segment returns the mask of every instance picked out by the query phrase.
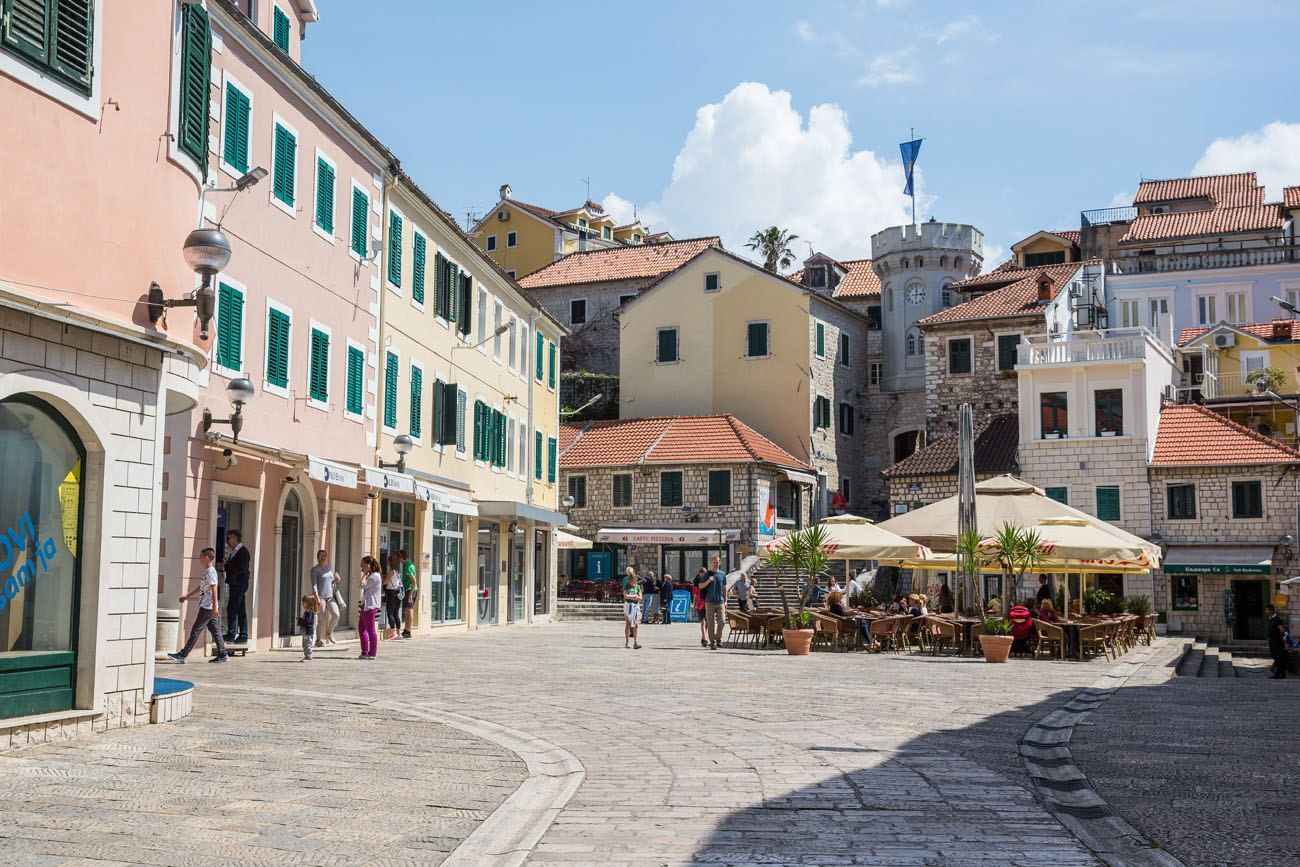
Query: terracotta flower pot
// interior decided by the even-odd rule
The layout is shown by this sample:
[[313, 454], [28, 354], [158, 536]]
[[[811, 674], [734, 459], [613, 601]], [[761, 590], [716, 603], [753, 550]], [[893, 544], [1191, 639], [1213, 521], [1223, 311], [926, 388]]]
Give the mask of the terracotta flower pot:
[[815, 630], [811, 629], [782, 629], [786, 649], [789, 655], [805, 655], [809, 653]]
[[1005, 663], [1008, 659], [1014, 639], [1008, 635], [999, 635], [981, 634], [979, 638], [982, 650], [987, 662], [996, 663]]

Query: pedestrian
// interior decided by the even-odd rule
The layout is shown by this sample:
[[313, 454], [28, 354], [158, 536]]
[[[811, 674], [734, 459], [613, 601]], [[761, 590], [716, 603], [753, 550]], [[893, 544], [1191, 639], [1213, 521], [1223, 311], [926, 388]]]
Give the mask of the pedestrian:
[[691, 588], [693, 603], [700, 629], [700, 642], [702, 647], [708, 648], [706, 614], [706, 606], [703, 588], [703, 584], [708, 575], [708, 570], [702, 565], [693, 580]]
[[402, 618], [403, 628], [401, 636], [404, 640], [412, 638], [411, 629], [415, 608], [418, 589], [417, 569], [413, 561], [407, 557], [406, 549], [401, 549], [398, 553], [403, 562], [402, 581]]
[[189, 593], [180, 596], [178, 601], [182, 603], [196, 595], [199, 597], [199, 608], [196, 614], [186, 643], [180, 652], [168, 654], [169, 658], [183, 664], [205, 629], [211, 633], [217, 646], [217, 654], [209, 661], [213, 663], [222, 663], [227, 661], [228, 657], [224, 638], [219, 627], [219, 604], [216, 596], [218, 583], [217, 572], [214, 566], [215, 550], [208, 546], [200, 552], [200, 560], [203, 567], [198, 586]]
[[225, 578], [228, 591], [227, 604], [227, 627], [224, 639], [227, 643], [248, 644], [248, 622], [246, 602], [246, 596], [251, 583], [251, 552], [242, 544], [242, 532], [237, 529], [229, 529], [226, 534], [227, 555], [224, 561]]
[[946, 583], [941, 585], [939, 593], [939, 607], [941, 613], [952, 613], [954, 610], [953, 597], [952, 591]]
[[643, 614], [642, 621], [647, 624], [655, 623], [659, 613], [660, 603], [661, 583], [653, 570], [649, 570], [643, 583]]
[[302, 613], [298, 619], [298, 625], [302, 632], [303, 662], [311, 661], [313, 657], [313, 649], [316, 639], [317, 616], [320, 609], [320, 598], [314, 593], [302, 596]]
[[337, 577], [329, 562], [327, 550], [321, 549], [317, 554], [317, 563], [310, 571], [312, 585], [317, 601], [319, 616], [318, 628], [315, 641], [316, 647], [335, 643], [332, 634], [334, 626], [339, 620], [340, 610], [335, 600], [335, 584]]
[[753, 583], [750, 579], [747, 573], [742, 572], [740, 576], [732, 587], [737, 597], [739, 610], [743, 612], [748, 612], [752, 610]]
[[366, 554], [359, 563], [362, 575], [360, 590], [358, 631], [361, 647], [360, 659], [376, 659], [378, 640], [377, 622], [381, 601], [381, 586], [380, 567], [376, 558]]
[[643, 595], [642, 584], [636, 575], [634, 568], [629, 566], [626, 570], [626, 576], [623, 583], [623, 593], [625, 624], [625, 649], [629, 648], [629, 639], [634, 649], [641, 649], [638, 639], [638, 630], [641, 616]]
[[1270, 604], [1266, 606], [1269, 653], [1273, 660], [1271, 679], [1285, 679], [1290, 660], [1290, 655], [1285, 638], [1286, 628], [1274, 605]]
[[402, 571], [403, 563], [400, 552], [395, 552], [389, 556], [389, 567], [384, 583], [383, 599], [386, 616], [385, 640], [398, 638], [400, 634], [401, 622], [402, 580]]
[[1053, 595], [1048, 576], [1044, 574], [1039, 574], [1039, 586], [1037, 590], [1035, 598], [1040, 604], [1045, 600], [1051, 600]]
[[726, 573], [721, 570], [721, 559], [715, 556], [711, 561], [711, 570], [701, 586], [705, 599], [706, 618], [708, 622], [709, 649], [716, 650], [721, 645], [725, 606], [728, 593]]
[[660, 588], [660, 604], [663, 618], [662, 622], [666, 625], [671, 623], [671, 607], [674, 588], [674, 584], [671, 574], [665, 573], [662, 577]]

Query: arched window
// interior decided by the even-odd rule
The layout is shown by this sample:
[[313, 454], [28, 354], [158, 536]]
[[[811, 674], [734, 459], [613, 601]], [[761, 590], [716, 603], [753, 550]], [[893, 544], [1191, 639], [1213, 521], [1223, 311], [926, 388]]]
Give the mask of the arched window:
[[924, 343], [924, 335], [919, 329], [914, 327], [908, 331], [906, 339], [906, 354], [910, 357], [914, 357], [924, 355], [925, 350]]
[[940, 268], [946, 269], [948, 266], [948, 258], [945, 253], [945, 255], [941, 256], [940, 261]]
[[893, 312], [894, 308], [894, 291], [891, 285], [887, 285], [885, 291], [886, 297], [887, 312]]
[[954, 267], [959, 273], [963, 273], [963, 260], [961, 256], [957, 256], [954, 261]]
[[914, 263], [914, 267], [918, 269], [924, 269], [924, 259], [920, 256], [916, 256]]
[[954, 294], [949, 283], [945, 282], [942, 288], [942, 305], [945, 309], [953, 305]]

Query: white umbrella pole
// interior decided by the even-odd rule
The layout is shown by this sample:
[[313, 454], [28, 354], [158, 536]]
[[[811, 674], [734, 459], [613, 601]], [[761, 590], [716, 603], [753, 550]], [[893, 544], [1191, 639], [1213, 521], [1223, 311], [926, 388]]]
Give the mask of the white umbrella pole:
[[[962, 403], [958, 412], [958, 445], [959, 467], [958, 494], [958, 535], [959, 541], [967, 533], [975, 531], [977, 524], [973, 459], [973, 412], [970, 404]], [[979, 600], [979, 609], [983, 608], [977, 579], [971, 564], [965, 564], [961, 571], [963, 605], [968, 608], [975, 602]]]

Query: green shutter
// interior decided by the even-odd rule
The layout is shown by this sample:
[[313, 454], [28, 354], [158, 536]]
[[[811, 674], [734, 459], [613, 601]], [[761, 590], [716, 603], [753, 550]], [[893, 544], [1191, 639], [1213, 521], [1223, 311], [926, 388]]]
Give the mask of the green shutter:
[[466, 424], [467, 394], [462, 390], [456, 389], [455, 432], [454, 441], [459, 452], [464, 452], [466, 444], [465, 440]]
[[387, 278], [389, 283], [400, 288], [402, 286], [403, 222], [402, 217], [391, 210], [388, 231], [388, 261]]
[[411, 437], [418, 439], [422, 434], [422, 370], [412, 365], [410, 375], [410, 398], [409, 433]]
[[309, 395], [312, 399], [322, 402], [327, 402], [329, 389], [328, 380], [328, 369], [330, 337], [326, 334], [313, 328], [311, 332], [309, 382]]
[[1097, 502], [1096, 515], [1099, 519], [1106, 521], [1117, 521], [1121, 519], [1120, 498], [1120, 489], [1116, 486], [1096, 487], [1096, 498]]
[[369, 210], [369, 197], [363, 190], [353, 187], [352, 197], [351, 250], [360, 257], [365, 258], [368, 252]]
[[3, 30], [0, 39], [5, 49], [22, 57], [44, 71], [70, 85], [80, 93], [89, 95], [91, 91], [93, 51], [93, 0], [4, 0]]
[[318, 157], [317, 164], [316, 203], [315, 223], [322, 230], [328, 234], [332, 235], [334, 230], [334, 201], [336, 176], [334, 168], [323, 159]]
[[5, 48], [28, 58], [42, 65], [46, 65], [49, 56], [48, 47], [50, 35], [54, 28], [48, 0], [4, 0], [3, 43]]
[[657, 331], [657, 351], [656, 360], [660, 363], [672, 363], [678, 361], [678, 350], [677, 341], [678, 333], [675, 328], [665, 328]]
[[447, 318], [447, 313], [449, 288], [447, 281], [447, 261], [441, 253], [435, 253], [435, 315]]
[[347, 358], [346, 412], [356, 415], [361, 415], [364, 408], [364, 402], [363, 398], [365, 355], [364, 351], [357, 347], [348, 346]]
[[825, 357], [825, 324], [818, 322], [815, 327], [816, 341], [816, 355], [819, 357]]
[[476, 400], [474, 404], [473, 434], [472, 453], [475, 460], [479, 460], [482, 456], [483, 442], [482, 422], [483, 406], [481, 401]]
[[438, 418], [438, 428], [435, 434], [438, 443], [442, 445], [455, 445], [458, 441], [458, 412], [463, 412], [462, 408], [458, 405], [459, 395], [458, 389], [454, 383], [439, 383], [438, 392], [441, 408]]
[[296, 136], [279, 124], [276, 124], [274, 138], [274, 167], [273, 190], [274, 196], [286, 205], [293, 206], [295, 202], [296, 151], [297, 147]]
[[460, 309], [456, 317], [458, 322], [459, 329], [462, 334], [469, 334], [472, 326], [473, 280], [469, 274], [462, 274], [459, 289], [459, 299]]
[[1048, 498], [1060, 503], [1068, 505], [1068, 489], [1065, 487], [1048, 487], [1043, 490]]
[[211, 70], [211, 30], [207, 13], [200, 5], [187, 5], [182, 8], [182, 38], [178, 129], [177, 146], [180, 151], [188, 155], [198, 163], [201, 175], [206, 176], [207, 166], [207, 142], [209, 122], [209, 94]]
[[216, 363], [225, 368], [236, 371], [242, 371], [242, 335], [244, 298], [243, 293], [224, 283], [218, 282], [216, 344]]
[[752, 357], [761, 357], [769, 355], [767, 323], [749, 323], [747, 327], [747, 356]]
[[398, 372], [398, 358], [393, 352], [387, 352], [386, 359], [384, 392], [385, 398], [385, 404], [383, 414], [383, 423], [386, 428], [395, 429], [397, 424]]
[[282, 388], [287, 388], [288, 382], [291, 321], [289, 315], [276, 308], [270, 308], [268, 313], [266, 375], [267, 381], [272, 385]]
[[549, 388], [554, 389], [556, 385], [556, 364], [557, 346], [553, 341], [548, 343], [547, 383]]
[[462, 298], [462, 288], [470, 275], [459, 271], [455, 280], [449, 279], [447, 286], [446, 311], [444, 317], [450, 322], [457, 322], [460, 317], [460, 309], [463, 303]]
[[443, 382], [435, 380], [433, 391], [433, 407], [431, 439], [434, 444], [443, 444], [443, 433], [445, 425], [445, 419], [448, 409], [445, 399], [444, 386]]
[[535, 377], [538, 382], [543, 381], [544, 373], [544, 349], [545, 341], [542, 333], [539, 329], [535, 334], [536, 355], [535, 368]]
[[999, 335], [997, 339], [998, 357], [998, 370], [1003, 371], [1010, 371], [1014, 369], [1017, 362], [1018, 348], [1021, 338], [1019, 334], [1012, 335]]
[[228, 81], [226, 87], [223, 153], [224, 162], [242, 174], [248, 172], [249, 144], [250, 102], [247, 96]]
[[543, 434], [538, 430], [535, 434], [534, 455], [534, 475], [536, 480], [540, 481], [543, 476], [543, 460], [542, 456], [543, 442]]
[[278, 7], [273, 7], [273, 40], [276, 46], [286, 53], [290, 51], [290, 21], [287, 15]]
[[547, 441], [547, 482], [552, 483], [556, 482], [557, 472], [557, 442], [555, 438], [551, 437]]
[[708, 476], [708, 498], [709, 505], [718, 505], [725, 506], [731, 504], [731, 472], [727, 470], [710, 470]]

